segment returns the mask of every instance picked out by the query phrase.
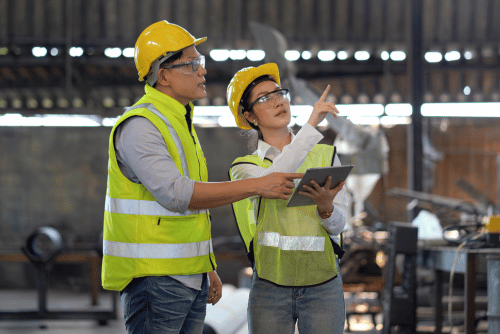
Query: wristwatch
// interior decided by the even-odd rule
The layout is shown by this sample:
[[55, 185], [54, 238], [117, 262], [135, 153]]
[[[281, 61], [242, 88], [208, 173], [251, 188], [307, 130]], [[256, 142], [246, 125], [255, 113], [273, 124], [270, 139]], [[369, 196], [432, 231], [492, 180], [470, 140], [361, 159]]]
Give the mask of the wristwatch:
[[321, 211], [318, 208], [318, 213], [320, 217], [320, 218], [325, 219], [329, 218], [332, 215], [333, 211], [333, 210], [329, 212]]

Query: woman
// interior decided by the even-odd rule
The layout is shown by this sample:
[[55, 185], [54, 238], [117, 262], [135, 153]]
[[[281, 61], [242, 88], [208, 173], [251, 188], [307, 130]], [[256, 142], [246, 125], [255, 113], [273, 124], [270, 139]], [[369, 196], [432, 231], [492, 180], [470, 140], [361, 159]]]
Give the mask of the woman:
[[[338, 235], [342, 232], [346, 224], [346, 210], [344, 182], [331, 190], [329, 178], [323, 188], [316, 183], [300, 194], [310, 197], [317, 205], [287, 208], [285, 200], [271, 200], [255, 197], [235, 203], [233, 207], [240, 232], [245, 242], [254, 270], [248, 308], [249, 332], [257, 334], [274, 333], [294, 333], [297, 321], [299, 333], [343, 333], [345, 318], [345, 308], [338, 260], [334, 249], [341, 251]], [[236, 73], [228, 87], [227, 98], [229, 106], [240, 128], [257, 130], [259, 137], [257, 150], [250, 155], [236, 159], [230, 170], [231, 180], [259, 177], [276, 171], [287, 172], [304, 172], [307, 168], [341, 165], [333, 146], [317, 144], [323, 137], [315, 128], [329, 113], [336, 117], [338, 112], [334, 104], [324, 102], [329, 90], [328, 86], [315, 106], [308, 121], [297, 134], [293, 135], [288, 127], [291, 119], [289, 91], [280, 87], [279, 71], [276, 64], [271, 63], [256, 67], [245, 68]]]

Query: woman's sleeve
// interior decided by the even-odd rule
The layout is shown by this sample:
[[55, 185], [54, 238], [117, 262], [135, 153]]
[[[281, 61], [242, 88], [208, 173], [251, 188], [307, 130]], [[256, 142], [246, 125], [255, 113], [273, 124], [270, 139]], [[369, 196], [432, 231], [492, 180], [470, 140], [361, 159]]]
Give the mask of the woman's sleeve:
[[307, 156], [308, 153], [324, 136], [307, 122], [296, 135], [292, 142], [284, 147], [282, 152], [275, 158], [271, 167], [267, 168], [260, 167], [252, 164], [241, 164], [234, 166], [231, 170], [233, 179], [241, 179], [261, 177], [276, 172], [293, 173], [301, 166]]
[[[344, 186], [335, 197], [333, 201], [334, 209], [332, 215], [328, 218], [322, 219], [317, 212], [318, 217], [322, 225], [325, 229], [329, 235], [337, 235], [344, 231], [347, 221], [346, 219], [348, 203], [345, 185]], [[339, 159], [337, 155], [335, 155], [334, 160], [334, 166], [340, 166], [341, 164]]]

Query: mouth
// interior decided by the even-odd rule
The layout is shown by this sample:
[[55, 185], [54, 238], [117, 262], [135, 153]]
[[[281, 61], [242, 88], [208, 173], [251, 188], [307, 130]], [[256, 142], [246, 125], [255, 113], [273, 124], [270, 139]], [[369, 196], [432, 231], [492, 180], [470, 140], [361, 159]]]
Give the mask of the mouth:
[[280, 116], [287, 113], [287, 111], [286, 110], [282, 110], [275, 115], [276, 117], [279, 116]]
[[204, 81], [199, 84], [197, 85], [199, 86], [205, 88], [205, 85], [206, 81]]

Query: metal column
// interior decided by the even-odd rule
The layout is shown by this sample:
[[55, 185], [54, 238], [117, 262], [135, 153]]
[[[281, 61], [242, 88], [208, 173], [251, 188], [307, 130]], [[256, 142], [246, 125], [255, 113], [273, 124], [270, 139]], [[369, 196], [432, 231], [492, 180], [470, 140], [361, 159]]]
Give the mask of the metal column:
[[[394, 223], [390, 227], [390, 237], [387, 243], [386, 252], [388, 259], [385, 268], [385, 279], [382, 302], [383, 314], [383, 334], [390, 334], [392, 327], [397, 326], [399, 329], [399, 333], [412, 334], [416, 332], [416, 272], [417, 240], [418, 228], [408, 224]], [[395, 286], [396, 264], [396, 259], [399, 254], [404, 255], [404, 264], [401, 286]]]
[[[423, 160], [422, 119], [421, 111], [423, 91], [423, 62], [422, 45], [423, 41], [422, 36], [422, 19], [423, 5], [422, 0], [414, 0], [409, 2], [410, 9], [409, 11], [411, 24], [409, 34], [409, 41], [408, 45], [409, 51], [408, 66], [409, 82], [411, 94], [412, 115], [411, 117], [412, 121], [408, 129], [407, 153], [408, 157], [408, 189], [416, 191], [423, 191]], [[412, 221], [417, 214], [416, 209], [409, 211], [408, 221]]]

